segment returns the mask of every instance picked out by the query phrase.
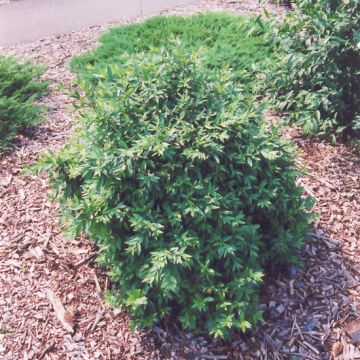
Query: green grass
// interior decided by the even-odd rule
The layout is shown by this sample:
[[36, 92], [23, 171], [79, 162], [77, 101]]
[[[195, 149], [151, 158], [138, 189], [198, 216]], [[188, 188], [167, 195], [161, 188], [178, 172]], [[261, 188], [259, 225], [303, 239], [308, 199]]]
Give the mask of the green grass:
[[211, 70], [217, 70], [228, 67], [232, 68], [236, 80], [241, 81], [244, 87], [250, 89], [255, 79], [254, 74], [254, 66], [260, 68], [272, 59], [272, 52], [270, 46], [266, 43], [264, 35], [266, 28], [256, 20], [223, 13], [207, 13], [186, 18], [177, 16], [165, 17], [161, 16], [152, 18], [141, 24], [135, 24], [112, 29], [100, 38], [100, 46], [92, 52], [73, 59], [71, 63], [72, 70], [82, 75], [90, 75], [92, 71], [87, 65], [102, 66], [112, 63], [121, 63], [121, 57], [124, 52], [133, 53], [147, 50], [152, 47], [166, 46], [171, 39], [178, 38], [182, 41], [183, 45], [190, 50], [204, 47], [206, 54], [206, 66]]

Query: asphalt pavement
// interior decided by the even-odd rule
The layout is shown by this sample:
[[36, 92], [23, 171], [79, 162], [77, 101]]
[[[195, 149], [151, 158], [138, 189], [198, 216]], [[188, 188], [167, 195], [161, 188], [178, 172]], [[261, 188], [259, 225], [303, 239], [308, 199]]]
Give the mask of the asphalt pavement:
[[175, 6], [191, 4], [195, 0], [21, 0], [0, 6], [0, 46], [12, 45], [35, 41], [52, 35], [68, 33], [92, 26], [99, 25], [114, 21], [140, 16], [141, 12], [145, 16], [151, 15]]

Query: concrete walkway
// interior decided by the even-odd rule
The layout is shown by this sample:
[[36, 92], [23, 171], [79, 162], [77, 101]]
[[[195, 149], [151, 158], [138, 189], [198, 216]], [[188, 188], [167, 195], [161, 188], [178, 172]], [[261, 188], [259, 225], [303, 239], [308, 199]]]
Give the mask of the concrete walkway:
[[140, 5], [142, 1], [142, 14], [146, 16], [154, 14], [171, 7], [193, 3], [195, 0], [20, 0], [20, 1], [0, 6], [0, 45], [11, 45], [34, 41], [51, 35], [67, 33], [73, 31], [96, 25], [100, 25], [108, 22], [139, 16], [140, 14]]

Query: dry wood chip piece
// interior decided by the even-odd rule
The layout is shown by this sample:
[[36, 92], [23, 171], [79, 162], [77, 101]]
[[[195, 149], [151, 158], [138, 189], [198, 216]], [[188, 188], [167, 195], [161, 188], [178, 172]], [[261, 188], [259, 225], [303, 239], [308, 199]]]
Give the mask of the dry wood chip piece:
[[103, 317], [104, 316], [104, 312], [98, 312], [96, 315], [94, 322], [91, 327], [90, 330], [92, 332], [94, 331], [99, 323]]
[[339, 341], [337, 342], [332, 345], [332, 349], [331, 352], [333, 357], [337, 357], [338, 356], [342, 353], [343, 349], [343, 346]]
[[53, 350], [55, 346], [55, 342], [52, 342], [51, 344], [44, 349], [38, 358], [38, 360], [42, 360], [47, 354]]
[[351, 339], [354, 345], [360, 342], [360, 319], [356, 319], [358, 320], [353, 321], [346, 325], [344, 329], [351, 338]]
[[46, 289], [46, 293], [50, 303], [51, 303], [58, 318], [61, 323], [65, 329], [71, 333], [75, 332], [74, 331], [73, 316], [67, 311], [65, 309], [62, 304], [60, 300], [55, 294], [55, 293], [48, 289]]

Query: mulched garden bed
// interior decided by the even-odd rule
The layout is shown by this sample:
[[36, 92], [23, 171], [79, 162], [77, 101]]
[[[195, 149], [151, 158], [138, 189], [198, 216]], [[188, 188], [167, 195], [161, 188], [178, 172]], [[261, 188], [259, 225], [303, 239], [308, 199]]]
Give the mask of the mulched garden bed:
[[[111, 287], [105, 272], [97, 266], [95, 259], [96, 248], [84, 238], [69, 242], [62, 237], [61, 228], [57, 223], [58, 206], [49, 202], [46, 178], [22, 174], [23, 167], [34, 161], [42, 151], [59, 148], [72, 134], [71, 122], [74, 116], [71, 106], [72, 100], [58, 89], [60, 84], [68, 85], [73, 77], [67, 66], [69, 58], [96, 45], [96, 39], [110, 24], [2, 50], [49, 66], [44, 77], [53, 81], [53, 92], [43, 101], [50, 109], [43, 124], [20, 136], [14, 142], [12, 152], [0, 158], [0, 359], [31, 359], [271, 359], [331, 359], [334, 355], [339, 359], [360, 359], [360, 353], [347, 333], [356, 334], [356, 323], [351, 330], [349, 324], [360, 317], [360, 260], [358, 256], [360, 233], [360, 158], [350, 146], [340, 144], [333, 146], [327, 143], [302, 138], [296, 128], [289, 129], [285, 135], [297, 144], [299, 151], [298, 165], [307, 167], [307, 175], [299, 180], [307, 193], [317, 199], [313, 211], [321, 215], [314, 222], [314, 235], [307, 242], [302, 252], [303, 265], [286, 270], [280, 269], [265, 281], [263, 292], [265, 323], [253, 333], [236, 338], [231, 344], [213, 341], [180, 330], [170, 322], [146, 331], [131, 331], [128, 324], [129, 316], [120, 310], [114, 311], [105, 305], [102, 292]], [[243, 13], [260, 13], [263, 7], [256, 0], [241, 1], [207, 1], [166, 12], [186, 14], [204, 11], [224, 10]], [[54, 310], [54, 296], [66, 310], [62, 317], [67, 325], [67, 331]], [[284, 8], [272, 6], [272, 11], [281, 16]]]

